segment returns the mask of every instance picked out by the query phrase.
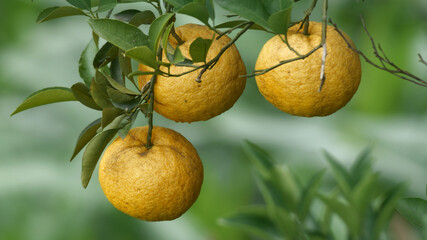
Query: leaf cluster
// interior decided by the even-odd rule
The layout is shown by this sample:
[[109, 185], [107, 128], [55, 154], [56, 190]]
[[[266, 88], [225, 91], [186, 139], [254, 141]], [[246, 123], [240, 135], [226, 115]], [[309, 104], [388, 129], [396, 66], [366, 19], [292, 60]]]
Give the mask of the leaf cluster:
[[[379, 173], [372, 169], [369, 148], [362, 152], [348, 170], [342, 164], [329, 153], [325, 153], [329, 164], [332, 177], [332, 188], [324, 179], [326, 169], [315, 174], [306, 182], [302, 182], [294, 172], [287, 166], [276, 162], [265, 150], [250, 142], [246, 142], [245, 149], [254, 167], [257, 185], [266, 204], [245, 207], [220, 219], [220, 224], [237, 229], [264, 239], [337, 239], [337, 230], [332, 222], [333, 218], [339, 218], [345, 224], [346, 239], [353, 239], [376, 240], [386, 233], [388, 224], [396, 208], [405, 188], [405, 184], [398, 184], [391, 186], [385, 186], [380, 178]], [[420, 200], [407, 199], [399, 204], [401, 209], [406, 208], [408, 214], [417, 215], [415, 211], [425, 207], [421, 207]], [[413, 220], [418, 222], [423, 215], [419, 215]], [[411, 205], [416, 201], [417, 205]]]

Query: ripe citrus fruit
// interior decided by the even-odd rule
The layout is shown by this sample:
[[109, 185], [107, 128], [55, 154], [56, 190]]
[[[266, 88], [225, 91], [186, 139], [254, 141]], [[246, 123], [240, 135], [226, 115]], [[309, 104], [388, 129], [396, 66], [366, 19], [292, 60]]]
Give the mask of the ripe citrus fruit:
[[203, 166], [197, 153], [191, 143], [178, 133], [168, 128], [158, 127], [153, 127], [152, 138], [153, 147], [147, 151], [146, 142], [148, 127], [138, 127], [129, 131], [128, 135], [123, 139], [119, 137], [107, 148], [100, 162], [99, 171], [99, 180], [103, 191], [109, 201], [119, 210], [129, 215], [142, 220], [153, 221], [172, 220], [180, 216], [189, 209], [196, 200], [200, 191], [203, 179]]
[[[323, 49], [321, 48], [303, 60], [299, 60], [284, 64], [264, 74], [256, 76], [256, 82], [261, 93], [268, 101], [281, 110], [294, 115], [310, 117], [315, 116], [325, 116], [333, 113], [346, 105], [355, 93], [358, 88], [361, 77], [361, 66], [358, 54], [349, 48], [346, 42], [332, 26], [328, 26], [326, 38], [327, 54], [325, 62], [325, 81], [322, 89], [319, 92]], [[279, 36], [275, 36], [268, 41], [263, 47], [256, 62], [256, 70], [266, 69], [275, 65], [282, 61], [298, 57], [293, 51], [289, 49]], [[288, 30], [287, 37], [289, 45], [300, 54], [306, 54], [314, 48], [321, 42], [322, 28], [322, 23], [316, 22], [309, 22], [308, 36], [303, 34], [302, 30], [298, 31], [299, 26], [295, 25]], [[353, 44], [348, 36], [344, 35], [348, 41]]]
[[[235, 45], [233, 45], [226, 50], [217, 63], [212, 69], [206, 71], [201, 78], [201, 84], [195, 81], [201, 70], [196, 71], [179, 77], [172, 77], [158, 76], [156, 82], [154, 91], [155, 99], [154, 107], [155, 111], [167, 118], [179, 122], [190, 122], [207, 120], [220, 114], [231, 108], [240, 96], [245, 88], [246, 78], [241, 76], [246, 74], [246, 68]], [[176, 34], [185, 42], [178, 47], [182, 53], [186, 58], [191, 59], [189, 49], [192, 42], [199, 37], [206, 39], [211, 39], [216, 34], [211, 30], [208, 27], [194, 24], [187, 24], [176, 28]], [[231, 39], [227, 36], [223, 36], [219, 39], [214, 39], [207, 55], [206, 62], [212, 60]], [[169, 72], [176, 75], [194, 69], [190, 67], [176, 66], [172, 65]], [[151, 75], [139, 76], [139, 84], [141, 88], [150, 80]], [[170, 36], [169, 41], [174, 48], [177, 47], [177, 40]], [[144, 65], [140, 65], [138, 70], [145, 71], [152, 71], [152, 69]], [[168, 72], [167, 68], [162, 66], [160, 69], [165, 72]], [[168, 61], [164, 55], [163, 60]], [[200, 65], [203, 63], [195, 63], [195, 65]]]

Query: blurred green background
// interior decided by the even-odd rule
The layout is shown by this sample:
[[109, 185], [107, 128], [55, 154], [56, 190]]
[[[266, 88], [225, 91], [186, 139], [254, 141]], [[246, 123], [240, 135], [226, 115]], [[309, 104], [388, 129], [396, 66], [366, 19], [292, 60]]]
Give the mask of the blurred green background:
[[[83, 17], [72, 17], [35, 25], [38, 13], [46, 7], [65, 5], [65, 0], [17, 0], [11, 1], [1, 0], [0, 5], [0, 152], [0, 239], [140, 239], [155, 240], [172, 239], [181, 240], [252, 239], [238, 232], [217, 225], [219, 217], [241, 206], [261, 201], [252, 176], [251, 167], [242, 150], [243, 139], [247, 139], [265, 148], [280, 161], [288, 164], [302, 176], [327, 167], [321, 150], [327, 150], [348, 165], [365, 146], [374, 146], [375, 167], [391, 182], [409, 182], [408, 196], [424, 197], [427, 173], [427, 89], [404, 81], [374, 68], [362, 61], [363, 72], [360, 89], [346, 107], [331, 116], [320, 118], [301, 118], [282, 113], [267, 102], [258, 91], [253, 77], [248, 79], [245, 92], [232, 109], [210, 121], [187, 124], [176, 123], [155, 115], [155, 124], [175, 129], [191, 141], [198, 151], [205, 166], [205, 180], [199, 199], [191, 209], [179, 219], [170, 222], [148, 223], [131, 218], [116, 210], [104, 197], [95, 173], [87, 189], [83, 189], [80, 182], [81, 154], [70, 164], [68, 160], [80, 131], [100, 114], [74, 102], [50, 105], [34, 109], [9, 117], [12, 112], [29, 94], [44, 87], [57, 86], [69, 87], [80, 79], [78, 73], [78, 60], [81, 52], [90, 38], [90, 29]], [[331, 0], [328, 14], [354, 41], [359, 49], [371, 56], [372, 49], [360, 23], [360, 13], [364, 16], [370, 32], [396, 64], [427, 80], [427, 67], [418, 63], [417, 52], [427, 57], [427, 0], [372, 0], [363, 2]], [[257, 31], [250, 31], [236, 43], [247, 66], [248, 72], [252, 72], [259, 50], [272, 35]], [[305, 0], [297, 4], [293, 18], [301, 16], [309, 1]], [[178, 17], [178, 24], [198, 21], [182, 15]], [[143, 4], [128, 4], [120, 7], [142, 9], [150, 7]], [[224, 18], [225, 12], [217, 11], [219, 24]], [[145, 119], [139, 118], [136, 125], [146, 125]], [[311, 18], [320, 20], [318, 9]]]

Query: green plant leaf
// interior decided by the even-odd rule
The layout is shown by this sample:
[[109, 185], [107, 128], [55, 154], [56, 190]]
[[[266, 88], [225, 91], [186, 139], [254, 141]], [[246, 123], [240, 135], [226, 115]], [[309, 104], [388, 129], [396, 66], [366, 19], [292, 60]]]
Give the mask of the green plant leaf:
[[101, 126], [103, 130], [116, 118], [124, 113], [125, 112], [121, 109], [113, 107], [109, 107], [111, 108], [104, 108], [102, 111], [102, 117]]
[[157, 63], [155, 54], [147, 46], [143, 46], [141, 47], [137, 47], [129, 50], [125, 52], [125, 55], [141, 63], [154, 69], [157, 69], [158, 65]]
[[117, 3], [117, 0], [100, 0], [98, 7], [98, 8], [97, 12], [102, 12], [110, 10], [116, 7]]
[[71, 87], [71, 89], [76, 99], [77, 100], [84, 105], [90, 108], [97, 110], [102, 110], [102, 108], [96, 104], [94, 100], [91, 95], [90, 90], [86, 85], [80, 82], [75, 84]]
[[197, 37], [191, 44], [189, 50], [193, 62], [205, 62], [208, 54], [209, 49], [212, 43], [212, 39], [204, 39], [200, 37]]
[[113, 119], [103, 130], [103, 131], [112, 130], [118, 130], [118, 131], [124, 127], [127, 123], [129, 118], [129, 115], [125, 113], [123, 114], [122, 114]]
[[162, 15], [155, 20], [153, 22], [150, 27], [149, 32], [149, 45], [154, 54], [158, 52], [157, 51], [159, 44], [160, 39], [166, 27], [170, 20], [174, 15], [173, 13], [167, 13]]
[[270, 15], [265, 8], [261, 0], [216, 0], [216, 3], [226, 10], [227, 10], [255, 23], [265, 28], [269, 28], [268, 19]]
[[115, 80], [113, 81], [115, 82], [122, 86], [126, 85], [125, 84], [125, 80], [122, 72], [121, 69], [120, 65], [119, 60], [120, 59], [116, 58], [111, 62], [109, 69], [111, 74], [111, 79]]
[[76, 7], [82, 9], [89, 10], [90, 12], [91, 8], [91, 1], [89, 0], [66, 0], [67, 2]]
[[49, 87], [51, 88], [46, 88], [35, 92], [28, 97], [23, 103], [21, 103], [11, 115], [11, 116], [25, 110], [36, 107], [48, 104], [59, 102], [72, 101], [76, 101], [71, 89], [63, 87]]
[[319, 188], [325, 172], [325, 170], [322, 170], [310, 178], [310, 179], [307, 184], [304, 188], [301, 195], [301, 198], [298, 204], [298, 211], [300, 219], [303, 221], [305, 220], [309, 212], [312, 205], [313, 200], [316, 195]]
[[220, 218], [218, 221], [220, 225], [240, 230], [249, 234], [257, 236], [262, 239], [269, 240], [276, 240], [283, 239], [280, 232], [277, 228], [272, 220], [268, 217], [267, 209], [263, 206], [248, 206], [240, 209], [234, 213], [224, 217]]
[[84, 148], [93, 137], [97, 134], [97, 130], [101, 127], [101, 118], [97, 119], [91, 123], [81, 132], [79, 136], [73, 153], [70, 160], [71, 162], [77, 154]]
[[209, 18], [210, 16], [209, 11], [206, 6], [206, 5], [200, 3], [194, 2], [187, 4], [178, 10], [177, 9], [177, 13], [183, 14], [194, 17], [195, 18], [199, 20], [206, 25], [209, 26]]
[[255, 166], [257, 170], [261, 172], [263, 176], [268, 176], [270, 171], [272, 170], [274, 166], [274, 165], [278, 163], [272, 158], [270, 154], [263, 149], [257, 145], [249, 141], [245, 140], [244, 149], [247, 154], [252, 162]]
[[397, 205], [398, 200], [400, 199], [406, 187], [404, 184], [399, 184], [394, 186], [385, 192], [384, 195], [385, 197], [376, 213], [374, 227], [374, 233], [373, 239], [379, 239], [380, 236], [382, 231], [386, 228]]
[[96, 54], [93, 61], [93, 67], [97, 69], [101, 68], [109, 63], [115, 59], [118, 55], [118, 51], [119, 51], [118, 47], [108, 42], [106, 42]]
[[92, 80], [91, 88], [90, 89], [91, 95], [94, 99], [95, 103], [103, 109], [106, 108], [110, 108], [114, 106], [111, 102], [107, 93], [107, 87], [111, 86], [108, 81], [105, 77], [101, 72], [97, 71], [94, 80]]
[[292, 0], [263, 0], [261, 1], [266, 11], [271, 15], [272, 15], [275, 13], [284, 9], [286, 9], [291, 5], [292, 5], [294, 1]]
[[350, 171], [351, 177], [351, 185], [354, 186], [361, 179], [362, 179], [367, 172], [371, 171], [372, 165], [372, 160], [370, 156], [372, 149], [371, 147], [367, 147], [359, 154], [351, 167]]
[[131, 129], [137, 117], [137, 114], [133, 114], [128, 120], [128, 121], [123, 127], [119, 129], [118, 134], [122, 139], [126, 137], [128, 133]]
[[277, 192], [281, 195], [281, 199], [280, 206], [289, 211], [293, 211], [297, 209], [297, 204], [300, 198], [300, 192], [294, 176], [290, 170], [286, 165], [275, 165], [270, 173], [269, 180], [272, 181], [276, 192]]
[[126, 51], [135, 47], [140, 46], [148, 45], [148, 39], [146, 35], [142, 31], [136, 27], [132, 25], [118, 20], [110, 19], [90, 19], [88, 22], [94, 32], [101, 37], [107, 41], [120, 48]]
[[95, 74], [95, 70], [93, 66], [93, 62], [98, 50], [97, 45], [96, 45], [94, 40], [92, 39], [87, 45], [81, 55], [79, 62], [79, 73], [81, 78], [83, 79], [87, 86], [90, 86], [92, 78], [93, 78]]
[[140, 101], [140, 98], [133, 95], [129, 95], [112, 88], [107, 88], [107, 92], [112, 101], [113, 105], [117, 108], [124, 109], [122, 110], [128, 111], [137, 107]]
[[337, 198], [329, 197], [326, 196], [320, 193], [319, 195], [318, 193], [319, 198], [324, 202], [326, 206], [341, 218], [347, 226], [348, 229], [353, 235], [358, 233], [359, 227], [359, 223], [357, 220], [357, 210], [351, 208], [351, 206], [338, 200]]
[[268, 25], [269, 27], [274, 33], [279, 34], [286, 34], [290, 23], [291, 19], [290, 20], [292, 9], [293, 4], [292, 2], [288, 2], [288, 7], [285, 8], [271, 15], [268, 19]]
[[[221, 24], [215, 26], [215, 28], [232, 28], [244, 23], [246, 23], [249, 21], [241, 20], [235, 20], [231, 21], [225, 22]], [[249, 29], [256, 30], [268, 31], [265, 28], [257, 24], [253, 24]], [[243, 25], [242, 27], [239, 28], [243, 28]]]
[[119, 55], [118, 60], [119, 58], [119, 63], [121, 70], [122, 74], [135, 84], [135, 82], [134, 78], [129, 76], [130, 73], [132, 73], [132, 64], [130, 58], [126, 57], [124, 53], [125, 52], [120, 52]]
[[88, 16], [80, 9], [68, 6], [63, 6], [65, 7], [54, 7], [48, 8], [42, 11], [39, 15], [36, 21], [38, 23], [40, 23], [45, 22], [50, 20], [64, 17], [81, 15]]
[[426, 229], [427, 228], [425, 220], [427, 219], [427, 201], [423, 199], [419, 198], [404, 198], [399, 200], [397, 207], [398, 212], [407, 220], [412, 224], [415, 226]]
[[368, 173], [361, 179], [359, 181], [354, 188], [351, 194], [351, 198], [349, 200], [354, 208], [358, 213], [359, 217], [359, 221], [362, 221], [364, 219], [364, 215], [367, 211], [371, 202], [373, 201], [378, 193], [378, 174], [374, 173]]
[[141, 11], [134, 9], [129, 9], [116, 14], [115, 18], [125, 22], [129, 22], [129, 24], [131, 24], [135, 26], [139, 26], [142, 24], [151, 24], [156, 18], [153, 12], [149, 10]]
[[193, 0], [166, 0], [164, 1], [172, 5], [177, 9], [179, 9], [185, 5], [189, 3], [193, 2]]
[[349, 198], [350, 190], [350, 176], [346, 169], [340, 164], [338, 160], [335, 159], [332, 155], [325, 151], [325, 156], [332, 170], [335, 179], [341, 189], [346, 197]]
[[212, 20], [215, 20], [215, 7], [213, 1], [214, 0], [206, 0], [205, 3], [206, 9], [208, 10], [209, 16]]
[[83, 154], [82, 161], [82, 170], [81, 175], [82, 187], [86, 188], [90, 180], [94, 170], [97, 164], [102, 153], [109, 142], [113, 139], [116, 134], [118, 130], [116, 129], [111, 129], [109, 130], [100, 132], [100, 133], [90, 140]]

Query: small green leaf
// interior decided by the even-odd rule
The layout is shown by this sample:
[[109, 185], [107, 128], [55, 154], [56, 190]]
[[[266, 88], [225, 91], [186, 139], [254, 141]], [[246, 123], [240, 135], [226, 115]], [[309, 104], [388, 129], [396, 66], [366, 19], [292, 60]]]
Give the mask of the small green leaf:
[[398, 200], [400, 199], [406, 187], [404, 184], [399, 184], [394, 186], [390, 189], [384, 193], [385, 198], [382, 202], [376, 214], [376, 219], [374, 225], [374, 234], [373, 239], [379, 239], [381, 233], [387, 226], [397, 205]]
[[39, 15], [36, 21], [38, 23], [40, 23], [54, 19], [71, 16], [74, 16], [81, 15], [88, 16], [80, 9], [68, 6], [63, 6], [65, 7], [54, 7], [48, 8], [42, 11]]
[[335, 159], [332, 155], [325, 151], [325, 155], [328, 162], [331, 168], [336, 181], [347, 198], [349, 198], [350, 190], [350, 176], [346, 169], [340, 164], [338, 160]]
[[107, 92], [112, 101], [113, 105], [117, 108], [124, 109], [122, 110], [128, 111], [135, 108], [140, 102], [140, 98], [133, 95], [129, 95], [112, 88], [107, 88]]
[[158, 67], [155, 54], [146, 46], [141, 46], [143, 47], [137, 47], [129, 50], [125, 52], [125, 55], [129, 57], [134, 59], [140, 63], [141, 63], [154, 69], [158, 69], [156, 68]]
[[97, 131], [101, 126], [101, 118], [100, 118], [98, 119], [97, 119], [88, 125], [80, 134], [77, 141], [74, 151], [70, 160], [71, 162], [74, 158], [87, 144], [97, 133]]
[[274, 33], [279, 34], [286, 34], [290, 23], [291, 19], [290, 20], [292, 9], [293, 3], [289, 1], [288, 7], [277, 12], [271, 15], [268, 19], [268, 23], [269, 27]]
[[309, 212], [312, 205], [313, 200], [316, 195], [319, 188], [325, 172], [324, 170], [323, 170], [311, 177], [307, 184], [304, 188], [301, 195], [301, 198], [298, 204], [298, 210], [300, 218], [303, 222], [305, 220]]
[[216, 0], [216, 3], [225, 9], [240, 16], [241, 17], [254, 22], [259, 25], [265, 28], [269, 28], [268, 19], [270, 14], [264, 7], [262, 1], [258, 0], [247, 0], [243, 1], [239, 0]]
[[208, 54], [209, 49], [212, 43], [212, 39], [204, 39], [200, 37], [196, 38], [191, 44], [189, 49], [191, 57], [193, 62], [205, 62]]
[[97, 71], [96, 75], [93, 81], [92, 82], [90, 90], [92, 96], [96, 104], [102, 108], [108, 108], [113, 107], [113, 105], [110, 100], [106, 90], [108, 86], [112, 86], [108, 83], [108, 81], [105, 77], [101, 72]]
[[125, 112], [121, 109], [112, 107], [110, 108], [104, 108], [102, 111], [102, 118], [101, 125], [103, 130], [116, 118], [124, 113]]
[[161, 37], [170, 20], [174, 15], [173, 13], [166, 13], [157, 18], [151, 25], [149, 31], [149, 41], [150, 45], [149, 45], [153, 52], [154, 54], [155, 52], [156, 54], [159, 43]]
[[263, 149], [257, 145], [251, 142], [246, 140], [245, 143], [244, 147], [245, 151], [252, 161], [255, 166], [257, 170], [262, 172], [263, 176], [269, 176], [269, 172], [273, 169], [275, 164], [277, 164], [277, 162], [272, 158], [270, 154]]
[[134, 92], [134, 91], [127, 88], [120, 84], [109, 76], [105, 76], [105, 77], [111, 86], [117, 90], [123, 93], [130, 95], [140, 95], [140, 93]]
[[122, 139], [125, 138], [132, 127], [136, 119], [137, 115], [138, 114], [133, 114], [128, 120], [128, 121], [118, 132], [118, 134]]
[[319, 197], [332, 212], [336, 213], [344, 222], [347, 226], [348, 230], [353, 234], [356, 234], [359, 228], [359, 223], [357, 220], [357, 210], [352, 208], [351, 207], [351, 206], [338, 200], [337, 198], [329, 197], [326, 196], [322, 194], [318, 194]]
[[79, 73], [81, 78], [83, 79], [87, 86], [90, 86], [92, 78], [93, 78], [95, 74], [95, 70], [93, 66], [93, 62], [96, 54], [98, 50], [97, 45], [96, 45], [94, 40], [92, 39], [87, 45], [83, 52], [82, 53], [79, 62]]
[[116, 7], [117, 3], [117, 0], [100, 0], [98, 7], [98, 8], [97, 12], [102, 12], [110, 10]]
[[351, 194], [351, 198], [349, 199], [354, 207], [358, 212], [361, 217], [360, 219], [364, 218], [363, 216], [366, 212], [369, 207], [369, 205], [375, 198], [378, 193], [378, 188], [377, 190], [378, 182], [378, 174], [368, 173], [361, 179], [359, 181], [355, 186]]
[[120, 65], [119, 60], [120, 59], [116, 58], [111, 62], [109, 69], [110, 69], [111, 77], [115, 82], [122, 86], [124, 86], [125, 82], [124, 76], [123, 76]]
[[96, 54], [93, 61], [93, 67], [97, 69], [98, 69], [106, 65], [115, 59], [118, 55], [118, 51], [119, 51], [118, 47], [108, 42], [106, 42]]
[[75, 97], [79, 102], [88, 107], [97, 110], [102, 110], [102, 108], [96, 104], [94, 100], [91, 95], [90, 90], [86, 85], [80, 82], [75, 84], [71, 87], [71, 89]]
[[72, 101], [76, 101], [71, 89], [63, 87], [49, 87], [51, 88], [46, 88], [35, 92], [28, 97], [24, 102], [20, 104], [17, 108], [11, 115], [11, 116], [22, 111], [32, 108], [48, 104], [59, 102]]
[[90, 12], [91, 8], [91, 0], [66, 0], [67, 2], [76, 7], [82, 9], [89, 10]]
[[250, 207], [241, 208], [236, 212], [218, 220], [220, 225], [240, 230], [249, 234], [254, 235], [262, 239], [269, 240], [276, 240], [283, 239], [280, 232], [275, 225], [272, 219], [270, 219], [267, 210], [264, 206], [248, 206]]
[[[215, 26], [215, 28], [231, 28], [235, 27], [244, 23], [246, 23], [249, 21], [241, 20], [233, 20], [235, 21], [231, 21], [225, 22], [221, 24]], [[253, 24], [249, 29], [256, 30], [268, 31], [265, 28], [257, 24]], [[240, 27], [243, 28], [243, 27], [244, 26]]]
[[183, 14], [194, 17], [195, 18], [199, 20], [206, 25], [209, 26], [209, 18], [210, 16], [209, 11], [206, 6], [206, 5], [200, 3], [194, 2], [187, 4], [178, 10], [177, 9], [177, 13]]
[[148, 39], [146, 35], [142, 31], [136, 27], [127, 23], [118, 20], [108, 19], [90, 19], [88, 23], [91, 27], [95, 33], [107, 41], [122, 49], [126, 51], [135, 47], [140, 46], [148, 45]]
[[156, 18], [153, 12], [149, 10], [143, 11], [141, 11], [133, 9], [129, 9], [121, 12], [115, 15], [115, 18], [118, 19], [122, 21], [129, 22], [129, 24], [131, 24], [135, 26], [139, 26], [142, 24], [151, 24]]
[[361, 152], [351, 167], [350, 171], [351, 177], [351, 183], [353, 187], [359, 180], [359, 179], [363, 178], [366, 173], [367, 172], [371, 171], [372, 164], [371, 161], [370, 154], [373, 148], [369, 147], [368, 147]]
[[170, 4], [176, 8], [177, 9], [178, 9], [189, 3], [193, 2], [193, 0], [166, 0], [164, 1]]
[[100, 133], [90, 140], [83, 154], [82, 161], [82, 171], [81, 175], [82, 187], [86, 188], [90, 180], [94, 170], [97, 164], [102, 153], [109, 142], [113, 139], [116, 134], [118, 130], [116, 129], [111, 129], [109, 130], [100, 132]]
[[426, 229], [427, 228], [425, 220], [427, 219], [427, 201], [423, 199], [419, 198], [403, 198], [398, 202], [397, 209], [400, 214], [405, 217], [405, 219], [415, 226]]
[[104, 131], [115, 129], [117, 130], [121, 129], [127, 124], [129, 117], [129, 115], [125, 113], [126, 114], [122, 114], [113, 119], [113, 121], [106, 126], [103, 130]]
[[215, 7], [213, 1], [214, 0], [206, 0], [205, 3], [206, 9], [208, 10], [209, 16], [212, 20], [215, 20]]

